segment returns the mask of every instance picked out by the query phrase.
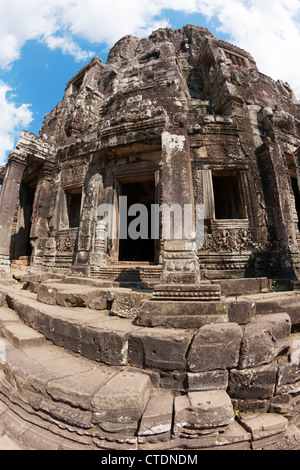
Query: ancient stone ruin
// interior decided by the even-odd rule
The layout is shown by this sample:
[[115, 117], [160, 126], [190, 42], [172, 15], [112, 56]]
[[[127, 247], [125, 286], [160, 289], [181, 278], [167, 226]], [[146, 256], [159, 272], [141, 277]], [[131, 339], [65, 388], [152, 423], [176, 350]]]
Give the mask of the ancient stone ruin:
[[[0, 367], [0, 443], [27, 449], [191, 450], [216, 449], [300, 449], [300, 295], [299, 291], [300, 249], [300, 106], [288, 84], [263, 75], [249, 53], [219, 39], [204, 28], [189, 25], [179, 30], [159, 29], [143, 40], [127, 35], [112, 48], [105, 64], [96, 56], [67, 83], [62, 101], [45, 118], [39, 137], [24, 131], [0, 173], [2, 188], [0, 198]], [[166, 220], [162, 211], [151, 213], [151, 207], [171, 208], [169, 237], [165, 234]], [[146, 208], [146, 235], [135, 208]], [[176, 216], [189, 212], [187, 230], [182, 230], [182, 221]], [[132, 238], [127, 235], [133, 227], [144, 236]]]

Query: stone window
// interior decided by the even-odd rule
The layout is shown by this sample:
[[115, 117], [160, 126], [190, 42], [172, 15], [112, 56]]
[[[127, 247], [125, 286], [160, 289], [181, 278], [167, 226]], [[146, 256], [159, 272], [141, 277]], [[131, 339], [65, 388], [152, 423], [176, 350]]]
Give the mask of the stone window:
[[74, 93], [78, 91], [81, 87], [83, 83], [84, 79], [84, 74], [83, 74], [77, 78], [77, 79], [72, 82], [72, 93]]
[[219, 220], [224, 219], [246, 219], [246, 213], [244, 199], [241, 186], [240, 176], [238, 172], [223, 172], [219, 173], [217, 172], [212, 174], [215, 212], [215, 219]]
[[226, 58], [230, 60], [232, 64], [238, 66], [242, 67], [246, 67], [248, 66], [248, 62], [246, 58], [238, 54], [234, 53], [230, 51], [224, 50], [224, 51]]
[[69, 228], [74, 228], [79, 227], [81, 210], [82, 193], [82, 189], [80, 188], [76, 188], [76, 189], [65, 191], [67, 208], [68, 222]]

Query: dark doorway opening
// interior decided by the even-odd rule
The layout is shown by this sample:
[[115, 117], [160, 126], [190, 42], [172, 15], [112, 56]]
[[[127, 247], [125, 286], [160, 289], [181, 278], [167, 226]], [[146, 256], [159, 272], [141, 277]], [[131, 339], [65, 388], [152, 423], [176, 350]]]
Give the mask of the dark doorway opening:
[[69, 228], [75, 228], [79, 227], [81, 210], [82, 192], [82, 188], [77, 188], [72, 190], [66, 191], [67, 207], [68, 214]]
[[295, 202], [295, 207], [298, 218], [298, 229], [300, 232], [300, 196], [298, 182], [295, 163], [294, 159], [292, 155], [286, 154], [286, 156], [291, 183], [293, 193]]
[[[155, 184], [154, 175], [147, 175], [137, 180], [136, 178], [124, 179], [119, 180], [120, 190], [120, 195], [127, 197], [127, 211], [133, 204], [141, 204], [147, 209], [147, 218], [148, 222], [146, 225], [147, 238], [141, 238], [133, 239], [128, 236], [128, 229], [130, 225], [140, 214], [138, 213], [134, 216], [120, 213], [120, 221], [126, 220], [127, 224], [126, 230], [127, 238], [119, 240], [119, 261], [136, 262], [145, 262], [154, 263], [155, 257], [155, 240], [151, 238], [151, 208], [152, 204], [155, 204]], [[137, 226], [137, 232], [140, 232], [141, 227]], [[145, 227], [143, 227], [143, 232], [145, 236]], [[122, 227], [122, 231], [124, 234], [124, 227]], [[122, 210], [126, 210], [124, 206]]]
[[245, 206], [242, 194], [239, 176], [237, 173], [219, 174], [213, 175], [213, 184], [215, 207], [215, 217], [217, 220], [226, 219], [242, 219], [246, 218], [245, 210]]
[[293, 190], [295, 202], [296, 211], [298, 216], [298, 228], [300, 232], [300, 196], [299, 191], [297, 178], [295, 177], [291, 177], [292, 188]]
[[17, 231], [13, 234], [11, 244], [11, 259], [16, 260], [22, 257], [30, 257], [32, 252], [32, 247], [30, 241], [31, 222], [32, 218], [34, 198], [36, 189], [35, 185], [27, 185], [22, 183], [20, 191], [19, 209], [17, 214], [18, 220], [15, 221], [18, 226]]

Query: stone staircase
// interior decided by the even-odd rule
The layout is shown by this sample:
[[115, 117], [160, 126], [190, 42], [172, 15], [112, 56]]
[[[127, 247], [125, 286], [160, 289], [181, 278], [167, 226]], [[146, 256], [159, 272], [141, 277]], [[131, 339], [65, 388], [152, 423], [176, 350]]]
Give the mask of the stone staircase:
[[[170, 329], [141, 327], [136, 324], [135, 317], [140, 303], [150, 295], [149, 290], [125, 289], [109, 281], [59, 277], [50, 280], [46, 275], [34, 275], [19, 282], [9, 282], [0, 286], [1, 307], [0, 312], [0, 447], [40, 450], [77, 449], [139, 450], [258, 449], [300, 449], [299, 347], [300, 335], [292, 329], [299, 324], [297, 315], [293, 312], [293, 322], [283, 307], [287, 298], [294, 309], [298, 299], [298, 292], [275, 293], [253, 293], [243, 296], [227, 298], [229, 317], [227, 322], [214, 325], [208, 324], [199, 329]], [[263, 310], [263, 302], [274, 300], [277, 295], [280, 305], [270, 317], [269, 310]], [[244, 320], [232, 321], [234, 310], [246, 305]], [[258, 378], [253, 387], [249, 382], [249, 373]], [[265, 315], [256, 316], [253, 302]]]

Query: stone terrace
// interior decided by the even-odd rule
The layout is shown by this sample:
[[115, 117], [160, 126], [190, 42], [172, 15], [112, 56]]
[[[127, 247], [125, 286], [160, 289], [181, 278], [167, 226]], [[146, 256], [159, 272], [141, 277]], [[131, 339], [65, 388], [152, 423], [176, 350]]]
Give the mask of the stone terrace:
[[[296, 332], [300, 320], [295, 308], [300, 295], [297, 291], [267, 292], [266, 280], [248, 281], [248, 294], [241, 296], [239, 290], [244, 282], [227, 282], [227, 293], [233, 295], [235, 283], [237, 296], [221, 298], [229, 306], [222, 323], [206, 324], [196, 329], [171, 329], [142, 327], [136, 324], [137, 309], [143, 299], [149, 299], [149, 291], [121, 288], [104, 281], [95, 286], [95, 280], [85, 279], [82, 285], [69, 278], [51, 279], [35, 274], [2, 284], [0, 318], [1, 332], [2, 370], [0, 374], [0, 446], [25, 449], [139, 449], [144, 450], [175, 449], [300, 449], [299, 392], [300, 334]], [[123, 314], [117, 299], [123, 290]]]

